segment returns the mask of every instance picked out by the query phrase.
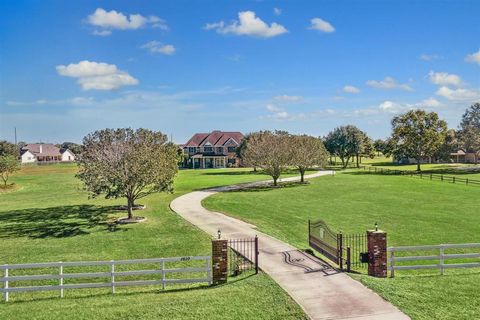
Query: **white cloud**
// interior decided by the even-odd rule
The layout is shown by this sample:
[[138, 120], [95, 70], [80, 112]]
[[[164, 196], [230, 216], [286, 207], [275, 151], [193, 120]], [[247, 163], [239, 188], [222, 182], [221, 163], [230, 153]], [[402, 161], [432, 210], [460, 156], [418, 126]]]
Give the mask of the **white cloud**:
[[156, 16], [143, 16], [139, 14], [130, 14], [128, 17], [124, 14], [115, 10], [107, 11], [101, 8], [97, 8], [94, 13], [87, 17], [86, 22], [91, 25], [100, 28], [99, 30], [93, 30], [94, 35], [106, 36], [111, 34], [112, 30], [133, 30], [149, 26], [164, 30], [169, 29], [165, 22], [165, 21]]
[[443, 58], [442, 57], [436, 54], [422, 54], [421, 56], [420, 54], [420, 59], [424, 61], [431, 61], [435, 60]]
[[81, 86], [83, 90], [110, 90], [117, 89], [123, 86], [132, 85], [136, 85], [139, 81], [124, 71], [118, 69], [116, 65], [104, 63], [94, 62], [86, 60], [77, 63], [73, 63], [66, 66], [64, 65], [60, 65], [56, 66], [56, 70], [60, 75], [74, 78], [78, 78], [77, 83]]
[[347, 93], [349, 93], [356, 94], [360, 92], [360, 89], [354, 86], [348, 85], [347, 85], [343, 87], [343, 91]]
[[460, 77], [457, 75], [453, 74], [449, 74], [445, 72], [438, 72], [430, 71], [428, 75], [429, 77], [430, 82], [440, 86], [446, 86], [450, 85], [457, 86], [457, 87], [462, 85], [462, 81]]
[[276, 6], [273, 10], [273, 13], [278, 16], [282, 14], [282, 10], [280, 8], [276, 8]]
[[448, 87], [444, 86], [442, 86], [437, 90], [436, 94], [445, 98], [451, 101], [471, 101], [471, 102], [475, 101], [480, 100], [480, 90], [460, 88], [452, 89]]
[[432, 97], [425, 99], [421, 101], [418, 105], [420, 106], [418, 107], [422, 107], [422, 106], [430, 108], [438, 107], [442, 104], [439, 101]]
[[267, 104], [266, 108], [267, 108], [268, 111], [272, 112], [276, 112], [281, 111], [281, 109], [273, 104]]
[[271, 38], [289, 32], [286, 28], [279, 24], [274, 22], [269, 25], [256, 16], [255, 12], [249, 11], [238, 12], [238, 21], [234, 20], [231, 24], [227, 25], [222, 21], [216, 23], [206, 24], [204, 28], [206, 30], [215, 30], [221, 34], [228, 34], [243, 35], [264, 38]]
[[297, 102], [302, 100], [303, 98], [302, 96], [298, 96], [284, 95], [274, 96], [274, 100], [284, 102]]
[[311, 21], [311, 25], [309, 28], [309, 29], [316, 30], [327, 33], [331, 33], [335, 31], [335, 28], [328, 22], [322, 19], [317, 17], [310, 20]]
[[399, 89], [407, 91], [413, 91], [413, 88], [411, 87], [407, 84], [401, 84], [397, 82], [394, 78], [388, 76], [384, 78], [385, 79], [379, 81], [375, 80], [368, 80], [366, 83], [368, 86], [379, 89]]
[[166, 55], [172, 55], [174, 54], [176, 50], [174, 46], [169, 44], [163, 44], [158, 41], [151, 41], [141, 46], [141, 48], [146, 49], [151, 53], [156, 54], [154, 53], [158, 53]]
[[469, 54], [465, 57], [465, 61], [468, 62], [472, 63], [476, 63], [480, 65], [480, 48], [477, 52], [470, 54]]

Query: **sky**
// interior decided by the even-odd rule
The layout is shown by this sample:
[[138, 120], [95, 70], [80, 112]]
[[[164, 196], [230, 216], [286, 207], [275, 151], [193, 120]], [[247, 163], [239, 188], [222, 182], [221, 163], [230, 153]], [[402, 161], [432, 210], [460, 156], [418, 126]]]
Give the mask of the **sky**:
[[184, 143], [193, 133], [217, 130], [249, 132], [270, 129], [288, 130], [293, 133], [323, 136], [339, 125], [354, 124], [374, 138], [385, 138], [391, 133], [391, 118], [416, 107], [437, 112], [452, 128], [456, 128], [465, 109], [480, 99], [480, 1], [181, 1], [39, 1], [5, 0], [0, 3], [0, 139], [13, 141], [15, 127], [19, 141], [60, 143], [66, 141], [80, 142], [85, 135], [97, 129], [124, 127], [147, 128], [168, 134], [176, 143]]

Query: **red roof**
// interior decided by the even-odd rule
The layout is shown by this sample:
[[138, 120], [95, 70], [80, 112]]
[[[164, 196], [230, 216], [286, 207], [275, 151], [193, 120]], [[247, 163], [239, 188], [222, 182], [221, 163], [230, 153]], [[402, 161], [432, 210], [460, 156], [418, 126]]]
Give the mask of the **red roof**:
[[209, 143], [213, 146], [224, 146], [232, 138], [236, 145], [240, 144], [244, 137], [241, 132], [229, 132], [217, 131], [213, 131], [210, 133], [197, 133], [193, 135], [187, 143], [185, 143], [184, 147], [196, 147], [203, 146], [207, 143]]

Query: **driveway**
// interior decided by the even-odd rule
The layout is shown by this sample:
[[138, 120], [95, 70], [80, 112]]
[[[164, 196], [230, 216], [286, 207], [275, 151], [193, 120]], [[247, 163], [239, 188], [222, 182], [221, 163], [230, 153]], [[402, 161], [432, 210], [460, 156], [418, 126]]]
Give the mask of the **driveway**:
[[[217, 212], [210, 211], [202, 207], [201, 201], [207, 197], [219, 192], [251, 186], [256, 186], [269, 183], [265, 181], [240, 185], [221, 187], [188, 193], [173, 200], [170, 205], [171, 209], [178, 214], [215, 238], [219, 228], [224, 238], [251, 238], [257, 235], [259, 239], [259, 267], [275, 280], [304, 310], [311, 319], [329, 319], [396, 320], [411, 319], [398, 309], [375, 293], [347, 275], [332, 268], [320, 260], [306, 255], [297, 249], [277, 239], [258, 231], [253, 225]], [[308, 179], [335, 174], [331, 171], [320, 171], [304, 177]], [[281, 181], [294, 181], [300, 179], [297, 177], [283, 178]]]

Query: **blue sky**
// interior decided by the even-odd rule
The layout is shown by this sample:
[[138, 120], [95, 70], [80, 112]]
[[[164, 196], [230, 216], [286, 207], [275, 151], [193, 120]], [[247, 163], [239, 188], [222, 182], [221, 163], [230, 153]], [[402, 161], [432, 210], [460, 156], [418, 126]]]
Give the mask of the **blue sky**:
[[182, 143], [196, 132], [207, 132], [215, 129], [247, 132], [263, 129], [282, 129], [297, 133], [323, 135], [338, 125], [355, 124], [375, 138], [389, 136], [391, 117], [409, 109], [419, 107], [438, 112], [453, 128], [457, 126], [461, 115], [470, 104], [480, 100], [480, 2], [474, 1], [213, 1], [1, 1], [0, 9], [0, 139], [13, 140], [13, 131], [16, 126], [19, 140], [52, 142], [79, 141], [90, 131], [107, 127], [146, 127], [172, 135], [175, 142]]

